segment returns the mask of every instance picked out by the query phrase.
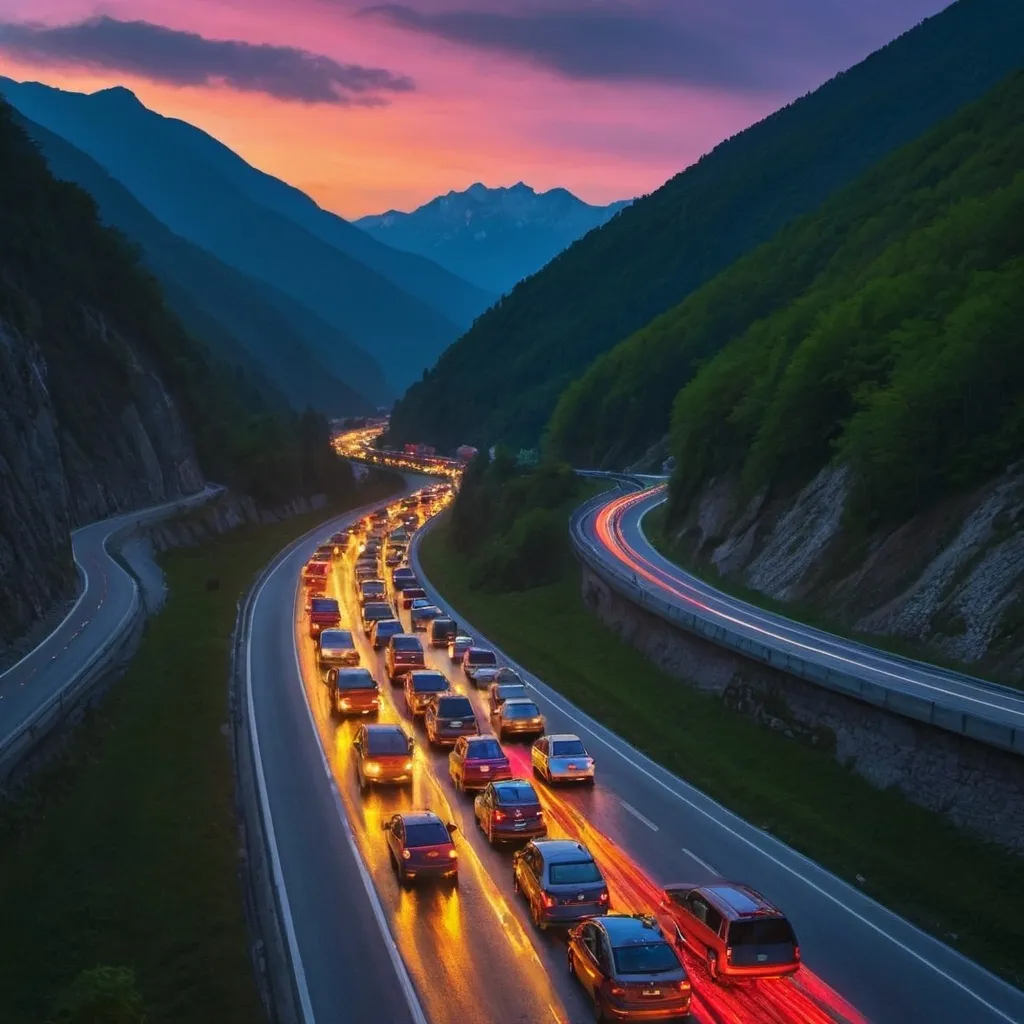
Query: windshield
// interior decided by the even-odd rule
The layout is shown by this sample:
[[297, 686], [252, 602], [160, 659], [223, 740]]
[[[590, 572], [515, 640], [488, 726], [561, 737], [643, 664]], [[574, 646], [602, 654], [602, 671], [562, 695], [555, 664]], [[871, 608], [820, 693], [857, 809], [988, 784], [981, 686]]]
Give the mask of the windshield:
[[347, 631], [326, 631], [321, 634], [320, 644], [322, 649], [349, 649], [354, 646], [351, 633]]
[[448, 717], [457, 717], [474, 718], [471, 702], [467, 698], [461, 697], [452, 697], [450, 698], [443, 698], [438, 701], [437, 711], [438, 715]]
[[600, 872], [594, 860], [585, 860], [551, 864], [550, 869], [550, 884], [573, 884], [599, 882], [603, 880]]
[[391, 608], [385, 604], [370, 603], [364, 606], [364, 614], [367, 619], [382, 619], [391, 618], [393, 614]]
[[392, 637], [391, 642], [394, 650], [404, 652], [412, 652], [421, 651], [421, 645], [419, 640], [415, 637], [404, 635], [396, 635]]
[[405, 846], [410, 847], [417, 847], [433, 845], [446, 844], [451, 841], [447, 829], [439, 822], [426, 822], [406, 825], [406, 835]]
[[538, 717], [541, 713], [535, 704], [528, 702], [521, 703], [515, 702], [513, 703], [506, 703], [503, 708], [503, 713], [505, 717], [512, 718]]
[[506, 684], [499, 686], [498, 697], [502, 700], [506, 700], [516, 698], [523, 698], [527, 697], [527, 692], [524, 686], [520, 685]]
[[372, 731], [367, 733], [367, 753], [375, 755], [391, 755], [408, 754], [408, 742], [406, 736], [398, 730], [389, 730], [380, 732]]
[[612, 949], [617, 975], [660, 973], [679, 970], [680, 964], [671, 946], [663, 941], [645, 943], [636, 943]]
[[435, 619], [432, 627], [435, 633], [444, 632], [454, 632], [455, 625], [451, 620], [444, 618]]
[[766, 918], [768, 919], [735, 921], [729, 927], [729, 946], [757, 946], [795, 944], [795, 937], [789, 922], [783, 918]]
[[377, 632], [378, 636], [390, 634], [396, 634], [401, 632], [402, 628], [401, 624], [396, 620], [390, 619], [388, 620], [382, 620], [376, 624]]
[[311, 611], [321, 613], [339, 613], [340, 609], [337, 601], [333, 599], [314, 598], [311, 603]]
[[496, 665], [497, 660], [494, 652], [486, 650], [472, 650], [468, 655], [470, 663], [476, 665]]
[[504, 757], [502, 750], [498, 742], [492, 739], [485, 739], [469, 744], [466, 756], [471, 759], [500, 759]]
[[561, 740], [552, 742], [552, 756], [588, 756], [585, 748], [581, 741], [577, 739], [571, 740]]
[[376, 688], [376, 684], [371, 674], [368, 671], [362, 670], [347, 673], [343, 672], [339, 673], [336, 682], [336, 687], [340, 690], [365, 689], [372, 689]]
[[361, 587], [364, 594], [381, 595], [385, 593], [385, 587], [383, 583], [379, 581], [366, 581], [361, 584]]
[[414, 691], [418, 693], [435, 692], [442, 692], [450, 688], [447, 679], [439, 673], [433, 673], [423, 674], [415, 673], [412, 678], [412, 687]]
[[501, 805], [534, 804], [539, 802], [533, 787], [528, 783], [512, 783], [494, 787], [494, 791], [498, 801]]

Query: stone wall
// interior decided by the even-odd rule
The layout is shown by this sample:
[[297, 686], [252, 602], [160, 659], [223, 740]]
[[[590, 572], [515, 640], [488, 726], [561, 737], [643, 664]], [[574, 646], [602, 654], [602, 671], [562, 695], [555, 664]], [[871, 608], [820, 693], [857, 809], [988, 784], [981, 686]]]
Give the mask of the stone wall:
[[586, 566], [582, 566], [582, 597], [587, 607], [668, 674], [701, 691], [717, 696], [729, 707], [756, 720], [793, 741], [816, 746], [879, 788], [896, 788], [910, 801], [943, 814], [954, 824], [1024, 855], [1024, 759], [837, 694], [747, 659], [675, 627], [617, 594]]

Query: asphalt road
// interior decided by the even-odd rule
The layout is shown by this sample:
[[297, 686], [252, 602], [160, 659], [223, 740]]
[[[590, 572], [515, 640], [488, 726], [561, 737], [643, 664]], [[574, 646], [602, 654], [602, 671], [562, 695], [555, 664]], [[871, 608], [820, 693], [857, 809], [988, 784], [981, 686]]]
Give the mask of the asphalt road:
[[636, 572], [638, 585], [681, 607], [717, 618], [728, 628], [762, 644], [837, 671], [854, 674], [887, 689], [902, 692], [958, 712], [964, 712], [1013, 729], [1024, 729], [1024, 693], [880, 650], [811, 627], [726, 595], [663, 557], [648, 541], [642, 530], [643, 517], [665, 499], [664, 490], [660, 488], [639, 496], [620, 497], [588, 517], [583, 526], [590, 540], [606, 553], [608, 563], [628, 572]]
[[67, 616], [46, 639], [0, 675], [0, 751], [39, 710], [59, 694], [100, 647], [124, 625], [133, 600], [136, 585], [133, 578], [108, 551], [107, 544], [113, 534], [133, 524], [162, 518], [192, 504], [201, 503], [220, 491], [221, 487], [210, 487], [184, 499], [106, 519], [77, 529], [72, 534], [73, 555], [82, 581], [82, 589]]

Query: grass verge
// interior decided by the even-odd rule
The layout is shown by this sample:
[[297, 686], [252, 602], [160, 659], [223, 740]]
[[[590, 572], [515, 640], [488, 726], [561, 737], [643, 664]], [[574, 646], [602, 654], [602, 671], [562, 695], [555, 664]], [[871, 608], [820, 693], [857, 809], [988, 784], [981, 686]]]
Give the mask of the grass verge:
[[446, 525], [440, 525], [423, 538], [420, 555], [426, 575], [457, 610], [471, 612], [472, 623], [514, 658], [587, 712], [680, 777], [854, 884], [859, 874], [862, 890], [1019, 986], [1024, 978], [1019, 952], [1024, 945], [1020, 907], [1024, 905], [1024, 873], [1021, 859], [955, 829], [939, 815], [910, 803], [895, 791], [879, 791], [820, 751], [787, 739], [725, 708], [723, 704], [666, 675], [593, 616], [581, 601], [579, 567], [573, 563], [556, 583], [520, 592], [488, 593], [470, 588], [465, 561], [453, 547]]
[[667, 534], [665, 528], [666, 505], [659, 505], [644, 516], [644, 532], [653, 547], [665, 557], [693, 575], [723, 592], [757, 607], [847, 639], [868, 645], [901, 657], [922, 661], [981, 679], [1020, 689], [1024, 688], [1024, 679], [988, 665], [970, 664], [948, 657], [924, 642], [889, 634], [859, 632], [833, 619], [821, 615], [821, 603], [778, 601], [761, 591], [742, 585], [702, 564], [694, 563]]
[[[164, 610], [148, 624], [143, 643], [124, 676], [72, 736], [65, 751], [36, 775], [14, 802], [0, 806], [0, 899], [4, 926], [0, 931], [0, 1015], [6, 1024], [40, 1024], [55, 999], [80, 971], [102, 965], [134, 968], [149, 1024], [260, 1021], [262, 1012], [252, 974], [240, 889], [233, 770], [228, 734], [227, 679], [236, 603], [260, 569], [285, 545], [331, 514], [323, 510], [265, 527], [240, 529], [199, 547], [168, 552], [161, 560], [170, 592]], [[210, 579], [220, 580], [218, 589], [206, 589]]]

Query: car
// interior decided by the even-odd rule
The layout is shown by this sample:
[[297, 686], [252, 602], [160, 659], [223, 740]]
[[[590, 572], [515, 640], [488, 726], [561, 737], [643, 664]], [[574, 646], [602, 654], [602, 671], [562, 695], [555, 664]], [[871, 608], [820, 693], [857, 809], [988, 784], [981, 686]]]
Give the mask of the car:
[[442, 673], [431, 670], [420, 669], [407, 672], [404, 677], [404, 691], [407, 707], [414, 717], [424, 714], [431, 698], [438, 694], [450, 692], [451, 688], [448, 680]]
[[399, 592], [399, 600], [403, 609], [410, 610], [416, 600], [427, 600], [426, 593], [420, 586], [413, 587], [403, 587]]
[[412, 670], [425, 668], [424, 653], [420, 638], [410, 634], [400, 633], [392, 636], [388, 641], [385, 651], [385, 670], [390, 681], [394, 684], [400, 684], [404, 675]]
[[385, 565], [390, 568], [399, 566], [403, 561], [405, 557], [405, 550], [402, 548], [394, 548], [389, 546], [385, 558]]
[[428, 641], [431, 647], [446, 647], [451, 640], [455, 638], [458, 632], [458, 627], [453, 619], [442, 615], [430, 621], [427, 627]]
[[379, 711], [380, 699], [378, 685], [368, 669], [362, 667], [354, 668], [330, 668], [327, 675], [332, 710], [336, 715], [375, 714]]
[[569, 973], [577, 979], [593, 1001], [595, 1015], [599, 1020], [646, 1021], [689, 1019], [692, 991], [686, 971], [672, 944], [666, 940], [655, 918], [647, 914], [630, 915], [611, 912], [603, 917], [587, 919], [569, 930], [567, 946], [567, 962]]
[[492, 683], [488, 689], [488, 713], [491, 717], [507, 699], [529, 699], [529, 693], [525, 684], [507, 683]]
[[392, 583], [396, 590], [401, 589], [403, 585], [418, 586], [415, 574], [411, 567], [403, 566], [394, 570], [392, 574]]
[[513, 888], [524, 897], [529, 906], [533, 922], [541, 931], [552, 925], [571, 925], [587, 918], [606, 914], [610, 907], [610, 897], [607, 883], [591, 853], [582, 843], [573, 840], [544, 838], [531, 841], [513, 855]]
[[360, 559], [356, 564], [354, 571], [357, 582], [373, 579], [377, 577], [378, 571], [375, 560], [366, 560]]
[[403, 632], [404, 628], [397, 618], [377, 620], [373, 624], [370, 634], [370, 641], [373, 648], [378, 651], [385, 648], [390, 637]]
[[491, 727], [500, 740], [507, 735], [534, 735], [543, 734], [546, 730], [546, 722], [537, 705], [531, 698], [507, 698], [498, 708], [490, 713]]
[[712, 978], [717, 981], [736, 979], [785, 977], [796, 973], [801, 965], [800, 948], [792, 926], [784, 914], [752, 887], [722, 880], [703, 885], [681, 883], [666, 886], [662, 906], [670, 913], [676, 928], [678, 942], [704, 961]]
[[465, 650], [462, 659], [462, 668], [467, 677], [473, 680], [479, 668], [497, 668], [497, 657], [494, 651], [486, 648], [472, 646]]
[[463, 634], [459, 634], [448, 642], [448, 656], [451, 661], [461, 661], [462, 657], [466, 650], [474, 645], [473, 637]]
[[318, 664], [323, 669], [342, 666], [358, 666], [360, 660], [351, 631], [338, 628], [324, 629], [320, 634], [317, 645]]
[[414, 770], [413, 750], [414, 742], [399, 725], [391, 723], [379, 723], [362, 725], [353, 741], [355, 768], [360, 789], [364, 790], [372, 783], [397, 784], [411, 784]]
[[357, 592], [360, 605], [365, 604], [369, 601], [383, 601], [387, 599], [386, 586], [383, 580], [375, 579], [369, 579], [357, 582]]
[[462, 792], [485, 788], [490, 782], [512, 778], [510, 760], [495, 737], [482, 735], [471, 737], [460, 737], [449, 755], [449, 774], [457, 791]]
[[335, 545], [332, 543], [326, 543], [317, 547], [312, 558], [317, 561], [332, 561], [335, 555]]
[[372, 601], [363, 605], [361, 609], [361, 621], [364, 634], [369, 635], [374, 622], [386, 619], [396, 618], [394, 610], [388, 602], [382, 602]]
[[547, 835], [547, 826], [538, 796], [533, 786], [528, 780], [513, 778], [488, 784], [474, 799], [474, 813], [478, 824], [492, 845], [498, 842], [543, 837]]
[[443, 617], [444, 614], [440, 608], [436, 606], [427, 604], [410, 609], [410, 619], [412, 627], [415, 632], [423, 632], [427, 630], [429, 623], [436, 619]]
[[432, 697], [426, 707], [424, 714], [424, 722], [429, 742], [439, 746], [454, 746], [460, 736], [480, 734], [480, 729], [473, 710], [472, 704], [467, 697], [456, 694], [443, 694]]
[[314, 593], [321, 594], [326, 591], [329, 578], [329, 563], [311, 561], [306, 564], [303, 570], [302, 581], [304, 586]]
[[571, 734], [553, 734], [543, 736], [534, 742], [531, 749], [531, 760], [534, 774], [542, 778], [550, 784], [558, 782], [580, 782], [593, 785], [595, 777], [595, 763], [578, 736]]
[[498, 683], [515, 684], [526, 685], [520, 674], [513, 669], [507, 666], [501, 666], [496, 671], [492, 681]]
[[430, 877], [446, 878], [457, 884], [458, 872], [458, 855], [452, 838], [458, 827], [452, 822], [445, 824], [438, 815], [430, 811], [396, 813], [382, 824], [388, 846], [389, 856], [401, 884], [407, 885], [415, 880]]
[[309, 634], [312, 639], [316, 640], [324, 629], [338, 627], [341, 623], [341, 610], [337, 600], [323, 597], [311, 597], [309, 611]]

